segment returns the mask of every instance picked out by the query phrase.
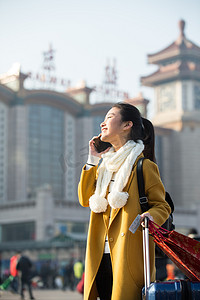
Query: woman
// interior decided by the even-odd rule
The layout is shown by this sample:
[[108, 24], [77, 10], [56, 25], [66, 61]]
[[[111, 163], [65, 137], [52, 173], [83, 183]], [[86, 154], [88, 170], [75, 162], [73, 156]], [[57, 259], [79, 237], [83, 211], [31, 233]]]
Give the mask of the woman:
[[[165, 200], [165, 191], [159, 175], [158, 169], [154, 161], [154, 134], [153, 127], [150, 121], [142, 118], [137, 108], [129, 104], [119, 103], [113, 106], [108, 112], [103, 123], [101, 123], [101, 141], [108, 142], [113, 146], [100, 153], [97, 152], [94, 144], [95, 136], [89, 143], [89, 155], [87, 163], [83, 168], [78, 189], [80, 204], [85, 207], [90, 206], [91, 212], [86, 254], [84, 300], [95, 300], [99, 294], [100, 300], [136, 300], [141, 299], [141, 291], [144, 284], [142, 240], [142, 230], [140, 226], [134, 235], [129, 231], [129, 227], [138, 214], [141, 214], [141, 222], [146, 215], [160, 225], [162, 225], [168, 217], [171, 209]], [[138, 159], [144, 155], [150, 159], [145, 159], [143, 165], [143, 171], [145, 186], [145, 191], [151, 208], [146, 212], [142, 214], [139, 199], [136, 174], [136, 167]], [[154, 243], [150, 236], [150, 251], [151, 281], [155, 279], [155, 266]], [[98, 169], [99, 158], [103, 159]]]

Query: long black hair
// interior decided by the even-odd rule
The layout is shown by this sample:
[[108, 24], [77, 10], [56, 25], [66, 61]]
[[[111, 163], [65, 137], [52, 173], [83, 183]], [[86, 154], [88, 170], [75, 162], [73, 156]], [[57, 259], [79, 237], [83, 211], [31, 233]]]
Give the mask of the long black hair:
[[144, 149], [143, 151], [144, 157], [149, 159], [154, 162], [156, 162], [155, 153], [155, 136], [153, 124], [147, 119], [142, 117], [139, 111], [136, 107], [132, 105], [127, 103], [120, 102], [115, 104], [114, 103], [113, 107], [119, 108], [122, 122], [128, 121], [132, 121], [133, 125], [131, 129], [130, 138], [136, 142], [138, 140], [142, 140], [144, 144]]

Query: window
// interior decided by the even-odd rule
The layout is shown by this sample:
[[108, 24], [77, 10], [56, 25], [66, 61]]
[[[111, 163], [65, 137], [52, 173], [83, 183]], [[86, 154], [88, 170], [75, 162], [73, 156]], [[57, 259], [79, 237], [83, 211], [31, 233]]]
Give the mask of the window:
[[200, 109], [200, 86], [196, 86], [198, 85], [194, 86], [194, 103], [195, 109]]
[[42, 105], [29, 105], [29, 185], [31, 190], [33, 191], [37, 188], [45, 183], [49, 184], [52, 188], [53, 194], [55, 198], [60, 199], [64, 197], [64, 191], [63, 174], [59, 164], [59, 160], [60, 154], [64, 149], [64, 112], [60, 110], [50, 106]]
[[1, 225], [2, 231], [2, 242], [21, 241], [35, 240], [35, 223], [33, 222], [26, 222], [24, 223], [17, 223]]
[[88, 227], [88, 223], [86, 222], [82, 222], [64, 221], [60, 221], [56, 223], [56, 230], [57, 234], [58, 234], [65, 233], [63, 234], [72, 233], [87, 233]]

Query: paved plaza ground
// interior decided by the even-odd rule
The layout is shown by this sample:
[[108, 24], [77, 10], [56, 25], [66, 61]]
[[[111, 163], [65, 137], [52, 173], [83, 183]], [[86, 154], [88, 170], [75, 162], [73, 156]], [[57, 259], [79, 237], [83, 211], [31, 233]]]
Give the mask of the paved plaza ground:
[[[35, 290], [34, 288], [33, 293], [36, 300], [81, 300], [84, 298], [79, 293], [70, 291], [54, 290]], [[2, 291], [4, 292], [0, 292], [0, 300], [19, 300], [21, 299], [19, 295], [13, 294], [11, 292], [7, 291]], [[26, 290], [25, 295], [25, 299], [28, 300], [29, 300], [28, 292]]]

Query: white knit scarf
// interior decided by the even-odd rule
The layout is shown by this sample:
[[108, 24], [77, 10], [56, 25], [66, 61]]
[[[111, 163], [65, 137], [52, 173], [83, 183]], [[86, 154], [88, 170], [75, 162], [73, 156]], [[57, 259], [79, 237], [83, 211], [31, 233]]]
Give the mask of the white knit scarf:
[[[137, 157], [141, 154], [144, 149], [143, 141], [139, 140], [135, 143], [133, 140], [129, 140], [129, 141], [116, 152], [115, 152], [113, 147], [106, 153], [102, 155], [103, 160], [99, 168], [99, 172], [97, 180], [95, 193], [90, 197], [89, 202], [90, 208], [93, 212], [98, 213], [105, 212], [107, 208], [108, 202], [111, 207], [115, 209], [123, 207], [126, 203], [129, 196], [128, 192], [123, 192], [123, 188], [125, 187], [127, 183], [132, 170], [133, 165]], [[112, 187], [112, 191], [108, 195], [107, 199], [105, 198], [107, 190], [113, 175], [113, 173], [116, 173], [115, 181]]]

